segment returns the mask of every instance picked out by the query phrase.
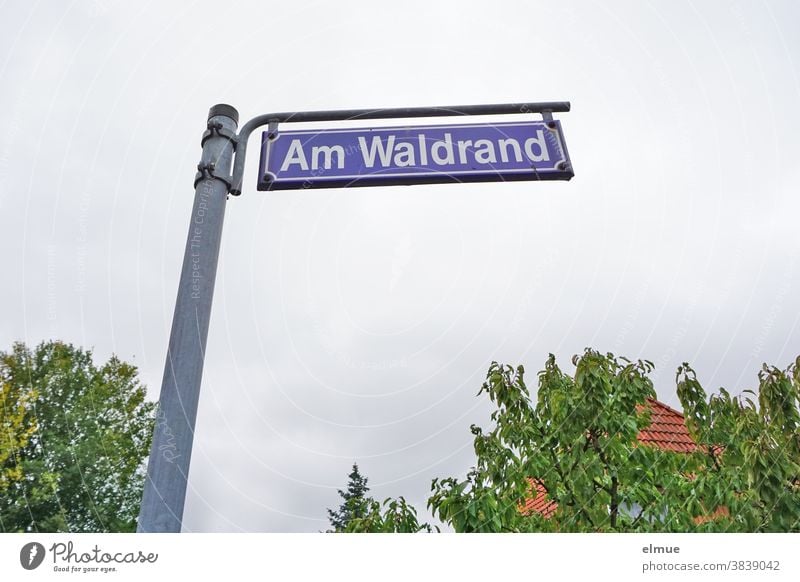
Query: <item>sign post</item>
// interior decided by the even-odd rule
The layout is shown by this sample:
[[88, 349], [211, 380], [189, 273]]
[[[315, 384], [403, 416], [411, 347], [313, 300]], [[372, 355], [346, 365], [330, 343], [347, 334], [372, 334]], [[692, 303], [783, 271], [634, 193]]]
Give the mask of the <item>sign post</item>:
[[[537, 180], [568, 180], [574, 176], [559, 122], [552, 119], [552, 113], [570, 111], [570, 102], [534, 103], [270, 113], [250, 119], [237, 133], [238, 113], [231, 105], [217, 104], [209, 111], [207, 129], [202, 138], [202, 154], [194, 184], [195, 195], [180, 278], [137, 531], [142, 532], [181, 532], [184, 505], [227, 195], [241, 195], [248, 138], [257, 127], [270, 126], [263, 138], [258, 190], [272, 190], [317, 187], [341, 187], [458, 182]], [[487, 115], [523, 115], [541, 113], [542, 121], [513, 123], [452, 125], [278, 132], [279, 123], [422, 118]]]
[[202, 154], [195, 183], [195, 196], [185, 249], [167, 355], [140, 513], [137, 528], [138, 532], [180, 532], [181, 528], [209, 323], [225, 208], [229, 185], [223, 177], [229, 174], [232, 163], [238, 114], [232, 106], [216, 105], [209, 110], [208, 129], [202, 138]]

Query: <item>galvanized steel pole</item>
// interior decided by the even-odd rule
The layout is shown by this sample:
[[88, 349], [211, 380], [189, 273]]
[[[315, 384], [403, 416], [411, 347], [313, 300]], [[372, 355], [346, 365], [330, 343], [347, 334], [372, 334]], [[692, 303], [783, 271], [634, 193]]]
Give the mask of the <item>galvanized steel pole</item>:
[[144, 491], [138, 523], [138, 532], [180, 532], [181, 528], [209, 323], [226, 202], [230, 185], [230, 178], [238, 121], [238, 111], [229, 105], [216, 105], [209, 110], [208, 129], [203, 136], [201, 160], [195, 186], [195, 195], [180, 278]]

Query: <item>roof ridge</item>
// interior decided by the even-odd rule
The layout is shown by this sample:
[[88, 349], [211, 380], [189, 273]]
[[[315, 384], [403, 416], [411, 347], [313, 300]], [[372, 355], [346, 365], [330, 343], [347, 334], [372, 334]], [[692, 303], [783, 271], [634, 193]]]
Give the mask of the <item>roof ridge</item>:
[[685, 419], [685, 415], [681, 412], [674, 408], [654, 398], [650, 397], [646, 397], [646, 401], [657, 405], [668, 410], [669, 411], [679, 416], [683, 419]]

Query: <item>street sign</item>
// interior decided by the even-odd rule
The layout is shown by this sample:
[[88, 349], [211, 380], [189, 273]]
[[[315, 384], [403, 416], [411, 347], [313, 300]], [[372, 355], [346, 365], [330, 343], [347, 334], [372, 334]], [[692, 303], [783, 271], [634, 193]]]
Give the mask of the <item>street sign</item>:
[[[263, 137], [258, 189], [263, 190], [452, 182], [527, 180], [569, 180], [573, 174], [559, 122], [552, 120], [552, 114], [570, 111], [570, 102], [541, 102], [425, 107], [275, 112], [258, 115], [238, 129], [239, 113], [227, 103], [211, 107], [201, 142], [202, 152], [194, 179], [195, 194], [178, 289], [137, 530], [141, 532], [181, 532], [188, 477], [227, 197], [241, 195], [248, 140], [257, 127], [269, 126]], [[542, 114], [543, 122], [484, 124], [278, 132], [278, 124], [362, 120], [533, 114]]]
[[535, 180], [569, 180], [573, 174], [559, 120], [507, 123], [412, 126], [376, 128], [304, 130], [292, 131], [264, 131], [257, 190], [270, 190], [471, 182]]

